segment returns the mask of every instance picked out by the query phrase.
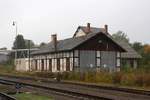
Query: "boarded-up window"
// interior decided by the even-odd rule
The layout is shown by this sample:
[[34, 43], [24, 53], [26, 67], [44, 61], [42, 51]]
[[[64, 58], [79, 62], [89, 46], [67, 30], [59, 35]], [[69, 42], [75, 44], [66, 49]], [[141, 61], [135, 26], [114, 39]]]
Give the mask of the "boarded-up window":
[[120, 66], [120, 58], [117, 58], [117, 66]]
[[117, 57], [120, 57], [120, 52], [117, 52]]
[[73, 58], [70, 58], [70, 70], [74, 69], [73, 68]]
[[63, 66], [65, 72], [66, 70], [66, 58], [64, 58], [63, 61], [63, 65], [64, 67]]
[[66, 71], [70, 71], [70, 59], [68, 58], [66, 58]]
[[79, 58], [74, 58], [74, 65], [75, 67], [79, 67]]
[[63, 71], [63, 59], [61, 57], [60, 62], [60, 70]]
[[101, 57], [101, 55], [100, 51], [97, 51], [97, 57]]
[[100, 67], [101, 65], [101, 63], [100, 58], [97, 58], [97, 67]]
[[74, 56], [77, 57], [79, 57], [79, 53], [78, 50], [75, 50], [74, 52]]
[[73, 57], [73, 52], [70, 52], [70, 57]]
[[57, 71], [60, 71], [60, 60], [61, 59], [57, 58], [57, 63], [56, 68], [57, 66]]

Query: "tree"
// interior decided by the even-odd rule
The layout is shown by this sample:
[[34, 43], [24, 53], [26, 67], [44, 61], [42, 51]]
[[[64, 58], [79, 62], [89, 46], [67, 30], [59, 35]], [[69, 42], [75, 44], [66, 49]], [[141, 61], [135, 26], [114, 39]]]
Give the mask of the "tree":
[[112, 35], [112, 36], [115, 40], [122, 41], [129, 43], [129, 39], [127, 35], [128, 34], [126, 34], [122, 31], [118, 31], [118, 32]]
[[27, 49], [29, 46], [29, 40], [30, 42], [30, 46], [31, 48], [35, 46], [34, 42], [31, 40], [25, 39], [25, 45]]
[[144, 46], [144, 53], [149, 54], [150, 54], [150, 44], [149, 46], [148, 44]]
[[143, 49], [144, 47], [141, 42], [134, 42], [132, 45], [132, 46], [134, 49], [135, 50], [140, 54], [144, 53], [143, 52]]
[[43, 42], [41, 44], [40, 42], [40, 47], [44, 46], [45, 45], [47, 44]]
[[25, 49], [26, 48], [25, 41], [23, 35], [17, 35], [13, 44], [13, 47], [11, 48], [16, 49]]
[[1, 48], [0, 49], [1, 50], [7, 50], [7, 47], [3, 47]]

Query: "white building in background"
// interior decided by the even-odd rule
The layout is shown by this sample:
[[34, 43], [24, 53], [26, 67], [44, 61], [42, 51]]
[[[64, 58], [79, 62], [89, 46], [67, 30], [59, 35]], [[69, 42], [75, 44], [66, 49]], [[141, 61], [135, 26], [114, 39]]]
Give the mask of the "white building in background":
[[15, 51], [15, 56], [16, 54], [14, 62], [15, 66], [15, 70], [18, 71], [32, 71], [33, 66], [32, 62], [32, 58], [30, 57], [30, 53], [34, 51], [39, 50], [37, 48], [35, 49], [29, 49], [31, 50], [27, 49], [21, 49], [13, 50], [14, 53]]
[[9, 50], [0, 50], [0, 63], [4, 63], [8, 61], [10, 59], [11, 51]]

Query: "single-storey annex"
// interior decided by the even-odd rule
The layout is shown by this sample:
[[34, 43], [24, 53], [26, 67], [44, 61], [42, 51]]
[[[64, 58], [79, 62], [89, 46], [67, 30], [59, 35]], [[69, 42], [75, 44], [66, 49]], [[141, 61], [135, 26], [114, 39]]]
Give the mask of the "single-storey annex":
[[73, 71], [75, 70], [80, 71], [86, 70], [97, 69], [95, 70], [107, 69], [110, 71], [120, 71], [122, 60], [127, 60], [127, 61], [130, 66], [132, 61], [132, 66], [137, 67], [137, 62], [139, 58], [141, 58], [142, 57], [138, 54], [126, 43], [114, 40], [110, 34], [108, 32], [108, 27], [106, 24], [104, 28], [99, 28], [91, 27], [89, 22], [86, 26], [79, 26], [76, 31], [72, 38], [65, 39], [63, 40], [57, 40], [57, 35], [55, 34], [52, 35], [52, 41], [38, 50], [33, 52], [32, 53], [32, 68], [29, 70], [38, 71], [47, 71], [56, 72]]

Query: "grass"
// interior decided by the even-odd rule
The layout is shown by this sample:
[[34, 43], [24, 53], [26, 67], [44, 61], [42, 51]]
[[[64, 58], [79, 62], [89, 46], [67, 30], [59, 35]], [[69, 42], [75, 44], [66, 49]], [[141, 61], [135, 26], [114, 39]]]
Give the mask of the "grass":
[[[117, 86], [137, 87], [142, 89], [145, 88], [150, 90], [150, 68], [148, 69], [143, 68], [141, 69], [132, 69], [129, 67], [125, 69], [124, 69], [120, 72], [111, 73], [105, 72], [101, 72], [87, 71], [83, 73], [77, 72], [66, 72], [62, 73], [61, 79], [62, 78], [64, 80], [70, 81], [85, 82], [89, 83], [104, 84], [111, 84]], [[56, 73], [46, 72], [18, 72], [14, 70], [13, 66], [8, 66], [10, 65], [5, 66], [1, 66], [0, 64], [0, 74], [3, 75], [1, 74], [11, 75], [20, 76], [35, 77], [48, 78], [46, 79], [56, 77], [57, 75]]]
[[15, 92], [15, 91], [12, 86], [4, 85], [0, 84], [0, 92], [7, 93], [11, 92]]
[[18, 100], [53, 100], [51, 97], [43, 96], [37, 94], [27, 93], [19, 93], [21, 94], [12, 95]]

